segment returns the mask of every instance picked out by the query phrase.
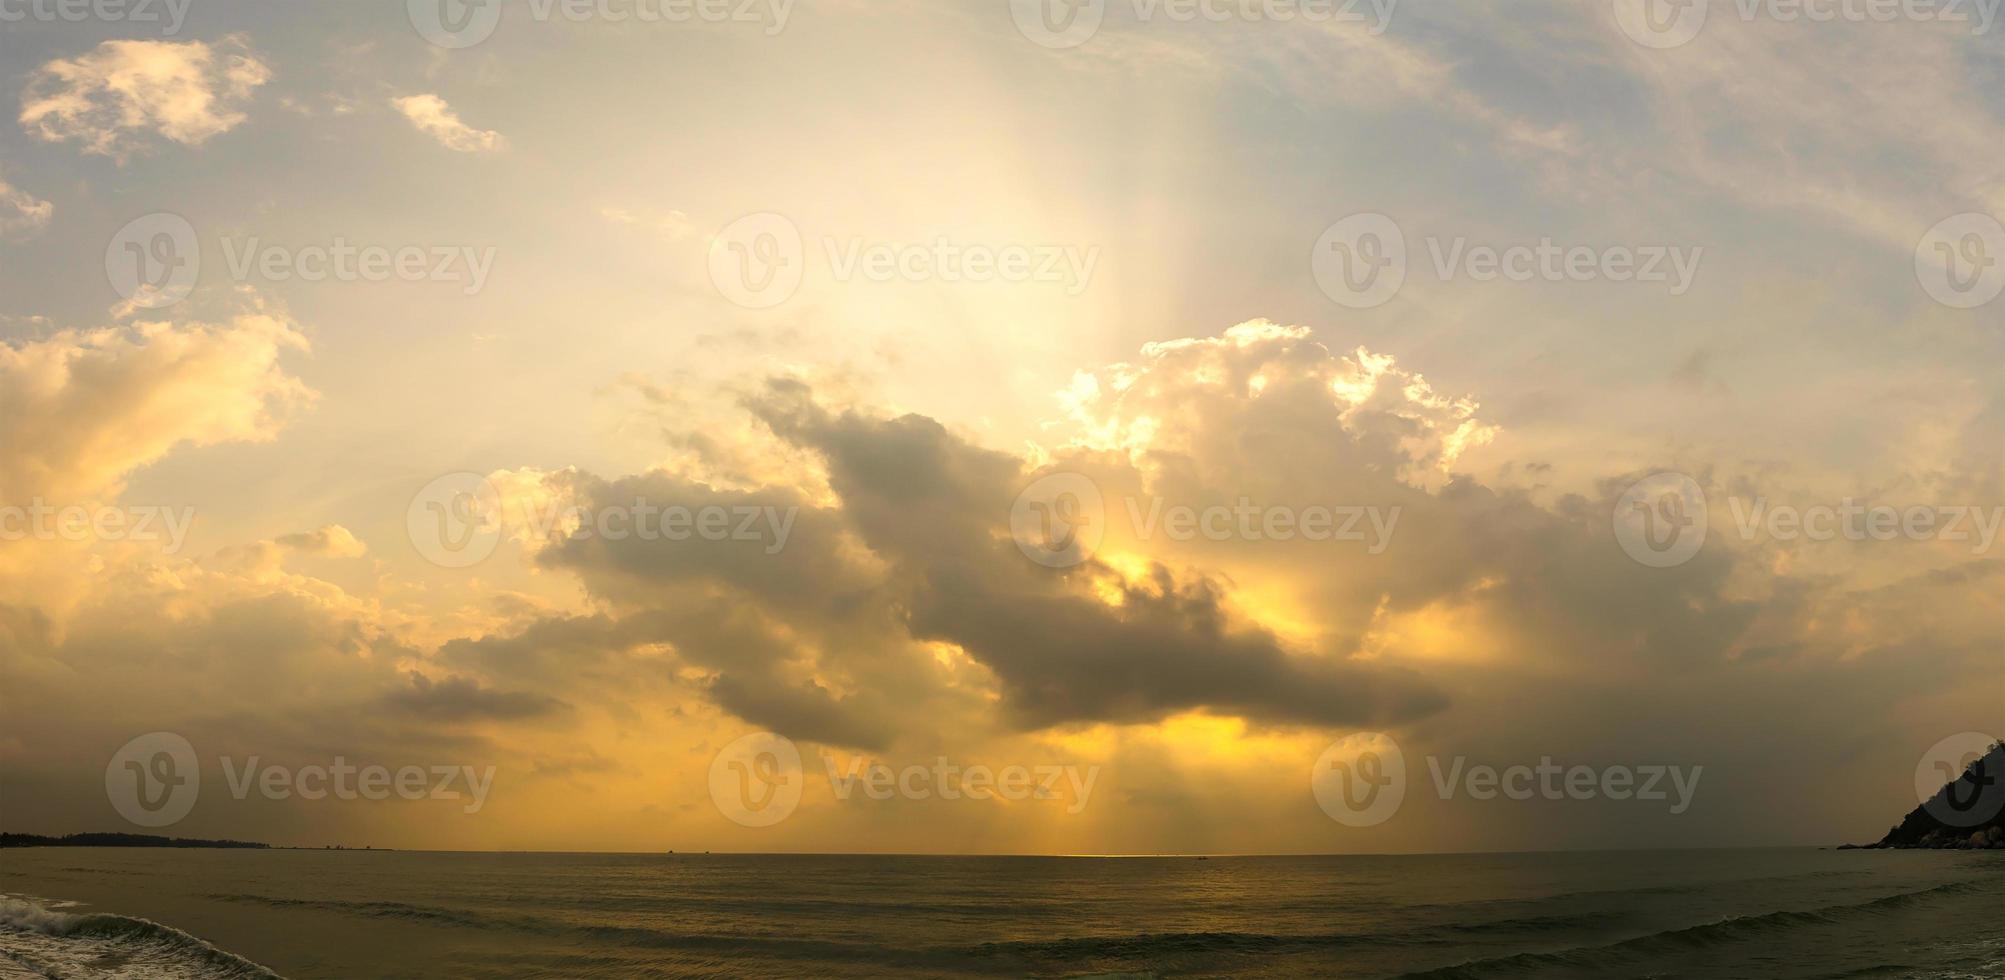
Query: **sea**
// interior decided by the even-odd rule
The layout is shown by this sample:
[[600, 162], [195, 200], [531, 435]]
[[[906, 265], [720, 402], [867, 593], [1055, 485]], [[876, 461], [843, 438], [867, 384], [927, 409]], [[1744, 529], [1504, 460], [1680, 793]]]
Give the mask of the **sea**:
[[1410, 856], [1210, 857], [967, 857], [32, 848], [0, 852], [0, 976], [81, 978], [885, 977], [889, 976], [1491, 978], [2005, 978], [2005, 851], [1848, 851], [1800, 849]]

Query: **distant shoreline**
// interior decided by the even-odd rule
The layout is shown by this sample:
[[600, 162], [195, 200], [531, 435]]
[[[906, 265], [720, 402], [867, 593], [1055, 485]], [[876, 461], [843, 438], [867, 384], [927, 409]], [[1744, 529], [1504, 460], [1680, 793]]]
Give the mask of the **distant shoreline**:
[[145, 848], [290, 850], [391, 850], [386, 848], [362, 847], [352, 848], [340, 845], [318, 847], [276, 846], [260, 842], [180, 838], [124, 833], [79, 833], [56, 837], [30, 834], [0, 833], [0, 848], [51, 847], [122, 847]]

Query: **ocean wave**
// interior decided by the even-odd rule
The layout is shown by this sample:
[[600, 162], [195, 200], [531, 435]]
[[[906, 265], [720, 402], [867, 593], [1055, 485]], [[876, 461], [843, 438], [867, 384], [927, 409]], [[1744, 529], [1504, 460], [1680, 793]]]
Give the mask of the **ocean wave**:
[[1235, 952], [1267, 953], [1369, 946], [1437, 946], [1461, 944], [1483, 936], [1517, 935], [1575, 931], [1606, 926], [1618, 916], [1601, 913], [1535, 916], [1491, 921], [1434, 925], [1403, 931], [1284, 934], [1226, 931], [1149, 933], [980, 944], [966, 950], [978, 956], [1017, 955], [1038, 959], [1144, 958], [1162, 955]]
[[[1098, 959], [1124, 959], [1207, 953], [1304, 951], [1352, 946], [1449, 946], [1481, 936], [1544, 934], [1607, 926], [1619, 916], [1605, 913], [1536, 916], [1433, 926], [1402, 931], [1311, 934], [1273, 934], [1237, 931], [1144, 933], [930, 947], [912, 952], [932, 958], [945, 957], [977, 961], [1014, 960], [1065, 962]], [[298, 899], [237, 893], [209, 895], [214, 900], [331, 912], [369, 918], [416, 921], [467, 928], [513, 931], [552, 935], [567, 934], [631, 946], [696, 950], [755, 952], [769, 956], [864, 959], [880, 954], [866, 945], [823, 940], [728, 933], [667, 932], [648, 928], [566, 922], [535, 916], [485, 914], [469, 910], [395, 902]]]
[[148, 978], [152, 980], [282, 980], [277, 974], [249, 960], [216, 947], [186, 932], [146, 919], [103, 913], [64, 913], [18, 896], [0, 896], [0, 955], [44, 976], [71, 978]]
[[1810, 910], [1786, 910], [1727, 918], [1714, 922], [1657, 932], [1601, 946], [1571, 948], [1555, 952], [1525, 953], [1471, 961], [1449, 967], [1401, 975], [1400, 980], [1464, 980], [1550, 968], [1591, 969], [1641, 957], [1670, 954], [1763, 938], [1805, 927], [1836, 924], [1847, 920], [1911, 908], [1939, 898], [1985, 890], [1986, 886], [1975, 882], [1954, 882], [1914, 891], [1899, 893], [1853, 904], [1834, 905]]

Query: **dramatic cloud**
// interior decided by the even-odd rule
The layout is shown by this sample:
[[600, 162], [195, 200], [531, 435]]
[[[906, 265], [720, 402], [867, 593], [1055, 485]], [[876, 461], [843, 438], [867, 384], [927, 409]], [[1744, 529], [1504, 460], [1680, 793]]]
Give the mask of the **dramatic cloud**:
[[0, 346], [0, 446], [0, 498], [13, 499], [115, 494], [123, 476], [162, 457], [178, 444], [201, 445], [270, 438], [291, 412], [311, 398], [311, 392], [279, 365], [282, 352], [307, 348], [305, 338], [291, 323], [272, 313], [244, 313], [223, 324], [144, 322], [131, 327], [59, 332], [42, 340]]
[[241, 124], [247, 118], [242, 110], [255, 90], [270, 78], [270, 69], [248, 51], [246, 38], [234, 35], [213, 44], [196, 41], [183, 42], [126, 40], [105, 42], [85, 55], [48, 62], [31, 74], [23, 98], [19, 122], [31, 134], [50, 142], [77, 141], [88, 152], [122, 160], [148, 147], [155, 136], [186, 145], [198, 145]]
[[442, 145], [458, 152], [492, 152], [504, 148], [505, 140], [498, 132], [478, 130], [462, 122], [456, 112], [438, 95], [429, 93], [395, 98], [391, 104], [418, 129], [434, 138]]

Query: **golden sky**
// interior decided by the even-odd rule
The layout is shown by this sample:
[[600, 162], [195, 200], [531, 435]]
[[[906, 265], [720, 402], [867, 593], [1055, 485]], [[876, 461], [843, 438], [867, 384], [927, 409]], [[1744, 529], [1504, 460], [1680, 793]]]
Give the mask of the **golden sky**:
[[[1915, 803], [1912, 774], [1946, 736], [2005, 730], [1998, 700], [2001, 313], [1998, 49], [1986, 23], [1794, 21], [1718, 9], [1692, 36], [1639, 35], [1631, 3], [1357, 4], [1284, 20], [1257, 2], [1193, 21], [1129, 0], [1094, 3], [1083, 40], [1036, 3], [833, 0], [735, 4], [719, 19], [619, 16], [678, 4], [476, 4], [457, 34], [413, 4], [161, 3], [161, 21], [26, 19], [0, 29], [0, 337], [0, 831], [134, 830], [116, 798], [130, 741], [172, 732], [199, 760], [200, 797], [160, 834], [424, 848], [1132, 853], [1412, 851], [1809, 843], [1873, 839]], [[1469, 766], [1702, 769], [1688, 808], [1631, 798], [1488, 799], [1438, 785]], [[297, 775], [335, 764], [493, 769], [475, 813], [459, 799], [319, 799], [241, 787], [246, 765]], [[799, 752], [798, 807], [767, 827], [736, 819], [716, 780], [760, 732]], [[1386, 821], [1353, 826], [1318, 804], [1331, 773], [1391, 744], [1404, 759], [1404, 804]], [[1055, 798], [943, 799], [943, 768], [1051, 772]], [[877, 799], [849, 781], [866, 759], [928, 776]], [[1697, 513], [1707, 534], [1676, 560], [1640, 538]], [[677, 512], [680, 537], [634, 530]]]

